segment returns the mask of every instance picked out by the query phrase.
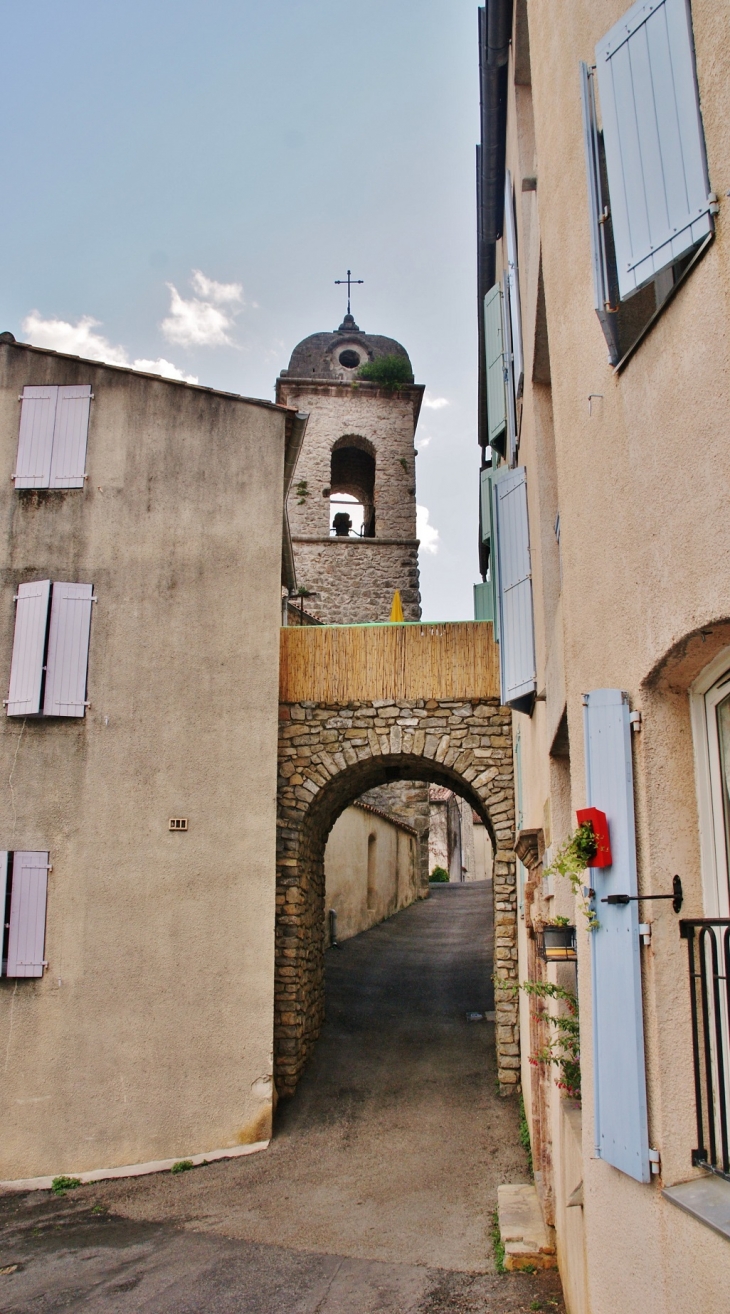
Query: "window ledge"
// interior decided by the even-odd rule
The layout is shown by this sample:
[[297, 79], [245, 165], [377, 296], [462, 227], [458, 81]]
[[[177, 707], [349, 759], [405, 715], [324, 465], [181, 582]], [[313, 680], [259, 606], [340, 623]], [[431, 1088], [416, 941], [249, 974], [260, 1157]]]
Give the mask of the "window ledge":
[[730, 1182], [718, 1176], [710, 1174], [706, 1176], [665, 1188], [662, 1193], [665, 1198], [730, 1241]]

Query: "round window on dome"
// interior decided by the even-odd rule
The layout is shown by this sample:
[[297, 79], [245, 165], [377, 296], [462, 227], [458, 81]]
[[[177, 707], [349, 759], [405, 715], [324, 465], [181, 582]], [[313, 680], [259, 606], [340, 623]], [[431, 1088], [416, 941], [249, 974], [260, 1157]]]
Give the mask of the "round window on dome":
[[346, 349], [340, 353], [339, 358], [340, 364], [349, 369], [353, 369], [360, 365], [360, 357], [358, 353], [350, 349]]

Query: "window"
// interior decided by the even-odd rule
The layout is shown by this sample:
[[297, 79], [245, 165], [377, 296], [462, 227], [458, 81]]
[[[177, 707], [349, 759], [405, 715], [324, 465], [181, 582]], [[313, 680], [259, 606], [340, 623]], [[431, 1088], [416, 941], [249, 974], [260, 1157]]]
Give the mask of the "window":
[[44, 955], [48, 873], [50, 869], [48, 852], [17, 851], [13, 852], [0, 852], [0, 908], [4, 909], [2, 952], [2, 975], [12, 978], [42, 977], [45, 964]]
[[693, 723], [700, 820], [700, 835], [702, 859], [704, 910], [707, 917], [730, 917], [730, 653], [724, 650], [698, 678], [693, 687], [690, 701]]
[[92, 396], [90, 385], [53, 386], [26, 386], [21, 397], [21, 413], [16, 468], [13, 476], [16, 489], [83, 488], [84, 480], [90, 403]]
[[8, 716], [85, 716], [86, 688], [93, 588], [91, 584], [55, 583], [45, 580], [20, 585], [16, 597], [16, 615], [9, 692], [6, 703]]
[[[710, 192], [696, 80], [690, 13], [687, 0], [639, 0], [596, 46], [596, 70], [581, 64], [582, 92], [595, 307], [609, 346], [609, 360], [617, 365], [636, 345], [712, 234], [716, 199]], [[603, 122], [599, 128], [596, 82]]]

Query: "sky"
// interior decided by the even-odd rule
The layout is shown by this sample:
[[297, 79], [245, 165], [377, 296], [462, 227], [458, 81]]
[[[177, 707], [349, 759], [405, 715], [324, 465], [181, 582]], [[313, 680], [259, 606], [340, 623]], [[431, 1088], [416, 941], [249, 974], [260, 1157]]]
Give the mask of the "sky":
[[246, 395], [273, 399], [275, 379], [299, 339], [337, 327], [347, 306], [335, 281], [349, 269], [365, 283], [353, 290], [353, 313], [363, 331], [394, 337], [405, 345], [426, 395], [416, 438], [423, 613], [426, 620], [472, 618], [472, 583], [477, 579], [476, 264], [474, 161], [478, 133], [477, 4], [463, 0], [370, 0], [367, 5], [317, 0], [75, 0], [0, 0], [0, 70], [6, 114], [0, 149], [5, 188], [0, 256], [0, 331], [10, 329], [19, 340], [185, 378]]

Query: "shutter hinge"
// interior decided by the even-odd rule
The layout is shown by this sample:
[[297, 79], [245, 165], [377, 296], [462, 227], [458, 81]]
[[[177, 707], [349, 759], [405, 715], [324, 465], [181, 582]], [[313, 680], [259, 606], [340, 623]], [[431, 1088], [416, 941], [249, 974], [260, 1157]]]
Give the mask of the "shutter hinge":
[[708, 193], [709, 211], [712, 215], [719, 213], [720, 206], [717, 195], [713, 192]]
[[90, 701], [88, 701], [88, 700], [83, 703], [84, 707], [91, 708], [92, 705]]
[[49, 872], [53, 871], [53, 866], [54, 865], [50, 864], [48, 866], [47, 864], [46, 870]]
[[661, 1168], [661, 1158], [660, 1153], [658, 1150], [650, 1148], [648, 1154], [652, 1175], [659, 1175]]
[[98, 597], [96, 595], [92, 595], [90, 601], [94, 603], [98, 601]]
[[642, 712], [639, 710], [633, 710], [629, 716], [629, 722], [634, 732], [639, 733], [642, 728]]
[[651, 944], [652, 928], [651, 923], [639, 924], [638, 930], [643, 943], [646, 947]]

